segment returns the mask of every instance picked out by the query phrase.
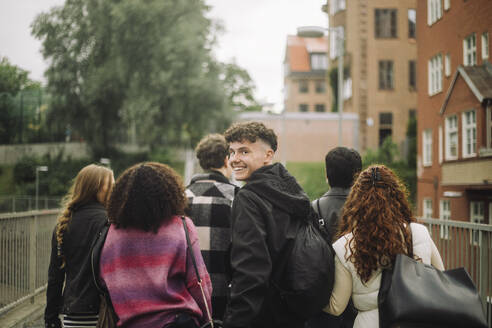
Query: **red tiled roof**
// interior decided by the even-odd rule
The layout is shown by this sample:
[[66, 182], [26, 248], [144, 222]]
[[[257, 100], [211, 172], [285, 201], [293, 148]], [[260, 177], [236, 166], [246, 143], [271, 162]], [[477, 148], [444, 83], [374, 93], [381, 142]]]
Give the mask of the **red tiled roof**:
[[327, 37], [320, 37], [316, 38], [308, 37], [302, 37], [289, 35], [287, 39], [286, 59], [289, 64], [289, 68], [291, 72], [308, 72], [311, 70], [310, 65], [310, 59], [309, 54], [314, 52], [315, 53], [326, 53], [328, 50], [328, 41]]

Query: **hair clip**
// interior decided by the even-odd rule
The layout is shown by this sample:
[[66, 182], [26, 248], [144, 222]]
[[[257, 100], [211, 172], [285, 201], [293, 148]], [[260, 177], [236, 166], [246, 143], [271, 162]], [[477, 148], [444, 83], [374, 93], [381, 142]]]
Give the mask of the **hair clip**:
[[373, 167], [371, 170], [371, 178], [373, 187], [377, 186], [376, 185], [376, 182], [381, 180], [380, 171], [379, 173], [378, 167]]

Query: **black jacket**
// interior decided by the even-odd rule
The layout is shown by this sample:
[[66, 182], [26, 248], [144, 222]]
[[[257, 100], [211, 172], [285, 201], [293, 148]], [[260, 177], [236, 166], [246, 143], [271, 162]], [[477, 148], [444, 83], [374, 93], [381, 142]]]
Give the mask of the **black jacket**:
[[45, 323], [57, 322], [58, 314], [91, 313], [98, 313], [100, 300], [98, 291], [93, 281], [91, 266], [91, 249], [92, 245], [107, 221], [107, 214], [104, 206], [96, 202], [93, 202], [82, 206], [75, 210], [70, 221], [67, 229], [64, 233], [62, 251], [66, 259], [66, 264], [64, 268], [60, 268], [61, 260], [57, 255], [57, 245], [55, 231], [53, 231], [51, 256], [48, 275], [47, 304], [45, 311]]
[[314, 209], [325, 221], [331, 239], [333, 239], [338, 227], [339, 220], [341, 215], [341, 211], [351, 189], [350, 188], [346, 188], [333, 187], [321, 197], [311, 203]]
[[236, 327], [247, 328], [267, 327], [272, 328], [303, 327], [304, 321], [289, 312], [271, 283], [272, 273], [276, 271], [277, 260], [281, 258], [287, 241], [294, 238], [302, 221], [308, 216], [310, 209], [310, 202], [307, 196], [295, 180], [281, 164], [277, 163], [260, 168], [253, 173], [245, 186], [239, 191], [234, 200], [232, 210], [232, 235], [231, 264], [233, 269], [231, 295], [224, 319], [224, 327], [229, 328]]

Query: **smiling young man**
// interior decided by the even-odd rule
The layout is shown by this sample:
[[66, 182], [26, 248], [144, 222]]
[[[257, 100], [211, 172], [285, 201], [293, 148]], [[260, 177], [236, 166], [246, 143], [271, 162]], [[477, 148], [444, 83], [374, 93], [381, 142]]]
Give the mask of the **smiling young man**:
[[287, 241], [295, 237], [302, 219], [308, 215], [310, 210], [310, 201], [297, 182], [280, 163], [272, 164], [277, 145], [277, 137], [273, 130], [258, 122], [247, 122], [233, 125], [224, 134], [229, 146], [229, 162], [235, 175], [235, 179], [247, 182], [239, 191], [233, 202], [231, 218], [232, 222], [232, 240], [231, 257], [232, 275], [231, 294], [224, 318], [224, 327], [229, 328], [277, 327], [288, 328], [298, 328], [303, 327], [304, 322], [290, 312], [282, 301], [277, 289], [272, 285], [273, 275], [277, 276], [278, 261], [282, 256]]

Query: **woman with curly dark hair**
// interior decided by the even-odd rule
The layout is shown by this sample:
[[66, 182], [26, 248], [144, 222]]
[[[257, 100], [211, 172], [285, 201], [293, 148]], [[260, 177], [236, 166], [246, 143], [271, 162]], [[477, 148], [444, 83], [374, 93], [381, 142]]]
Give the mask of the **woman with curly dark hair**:
[[211, 288], [210, 278], [201, 255], [196, 229], [189, 217], [185, 219], [207, 302], [204, 302], [192, 261], [187, 251], [187, 242], [182, 219], [187, 202], [183, 185], [179, 176], [168, 165], [152, 162], [138, 164], [129, 168], [118, 178], [109, 202], [108, 213], [111, 224], [101, 253], [100, 266], [101, 280], [107, 288], [115, 311], [119, 319], [117, 327], [173, 327], [177, 318], [188, 321], [192, 326], [206, 322], [207, 306], [210, 307]]
[[354, 323], [354, 328], [365, 327], [379, 327], [378, 309], [377, 298], [381, 282], [382, 269], [391, 266], [394, 262], [397, 254], [409, 254], [412, 248], [414, 256], [424, 263], [431, 264], [441, 270], [445, 269], [439, 253], [425, 226], [418, 224], [412, 214], [407, 200], [406, 189], [402, 183], [390, 169], [383, 165], [374, 165], [361, 172], [352, 188], [344, 207], [338, 233], [339, 238], [333, 245], [336, 253], [335, 262], [335, 286], [329, 303], [325, 309], [329, 314], [338, 315], [342, 313], [351, 297], [355, 306], [359, 312]]

